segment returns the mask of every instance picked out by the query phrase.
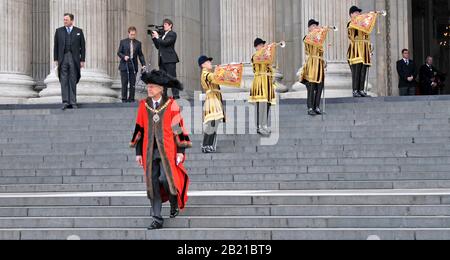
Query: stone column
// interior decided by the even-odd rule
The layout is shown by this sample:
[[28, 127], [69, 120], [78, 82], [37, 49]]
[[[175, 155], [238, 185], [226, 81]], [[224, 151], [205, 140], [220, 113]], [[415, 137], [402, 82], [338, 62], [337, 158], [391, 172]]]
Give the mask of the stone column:
[[32, 67], [32, 76], [36, 82], [35, 90], [40, 91], [46, 87], [44, 81], [50, 72], [50, 40], [48, 36], [50, 33], [49, 28], [50, 24], [49, 11], [49, 0], [33, 0], [33, 42], [32, 46], [33, 50]]
[[66, 12], [75, 14], [75, 26], [83, 29], [86, 40], [86, 68], [81, 71], [82, 77], [77, 89], [78, 102], [83, 103], [103, 103], [118, 102], [119, 100], [116, 92], [111, 89], [112, 82], [111, 77], [107, 74], [108, 68], [107, 58], [108, 56], [108, 43], [107, 45], [108, 34], [115, 29], [111, 26], [107, 25], [107, 0], [98, 0], [94, 1], [82, 0], [63, 1], [55, 0], [50, 0], [50, 16], [51, 62], [52, 66], [50, 74], [45, 81], [47, 88], [40, 93], [40, 98], [29, 102], [34, 103], [57, 103], [61, 102], [61, 91], [60, 84], [56, 76], [55, 69], [53, 62], [53, 42], [55, 30], [63, 25], [63, 16]]
[[[347, 26], [349, 19], [349, 8], [353, 5], [357, 4], [357, 0], [302, 0], [301, 7], [302, 17], [301, 15], [302, 25], [300, 30], [302, 42], [304, 36], [308, 34], [308, 30], [307, 26], [309, 19], [314, 19], [319, 21], [322, 26], [335, 26], [339, 28], [339, 32], [330, 32], [328, 36], [328, 42], [331, 46], [325, 46], [325, 57], [328, 63], [325, 84], [327, 89], [326, 94], [329, 97], [344, 97], [352, 95], [351, 84], [351, 72], [347, 60], [348, 39]], [[294, 84], [294, 90], [306, 92], [305, 86], [299, 83]], [[302, 54], [303, 59], [302, 66], [305, 62], [304, 44], [301, 44]]]
[[[222, 43], [221, 56], [221, 61], [223, 64], [236, 62], [251, 63], [251, 58], [255, 51], [253, 44], [255, 38], [259, 37], [265, 40], [269, 43], [275, 42], [275, 16], [276, 6], [274, 0], [248, 0], [244, 1], [238, 0], [220, 0], [221, 29], [221, 39]], [[253, 71], [251, 65], [246, 65], [244, 72], [244, 82], [243, 87], [239, 89], [226, 87], [223, 88], [224, 91], [233, 92], [249, 92], [253, 79]], [[279, 73], [276, 77], [280, 78], [283, 76]]]
[[31, 64], [32, 56], [32, 0], [24, 0], [20, 1], [10, 0], [2, 0], [0, 3], [0, 34], [2, 35], [0, 38], [0, 103], [7, 104], [25, 103], [28, 98], [37, 96], [37, 94], [33, 89], [34, 81], [32, 77], [32, 68]]

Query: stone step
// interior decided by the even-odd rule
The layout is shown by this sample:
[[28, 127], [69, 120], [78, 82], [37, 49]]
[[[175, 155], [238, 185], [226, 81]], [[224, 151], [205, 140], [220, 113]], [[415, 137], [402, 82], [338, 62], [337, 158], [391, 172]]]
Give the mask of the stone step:
[[[239, 190], [333, 190], [350, 190], [399, 189], [422, 189], [445, 188], [450, 188], [450, 178], [443, 180], [427, 180], [425, 176], [422, 180], [368, 180], [358, 181], [354, 180], [338, 181], [327, 180], [313, 181], [300, 181], [296, 179], [283, 178], [286, 180], [258, 181], [259, 180], [249, 181], [232, 181], [228, 182], [222, 181], [217, 182], [197, 180], [195, 177], [191, 177], [191, 182], [190, 191], [205, 191], [214, 190], [218, 191]], [[0, 193], [28, 193], [51, 192], [94, 192], [117, 191], [145, 191], [145, 183], [139, 179], [134, 182], [113, 183], [108, 181], [96, 183], [91, 182], [85, 183], [81, 182], [72, 184], [42, 184], [42, 181], [35, 185], [30, 180], [31, 184], [4, 184], [0, 185]]]
[[[406, 190], [374, 190], [360, 191], [356, 190], [350, 191], [219, 191], [215, 192], [211, 191], [202, 191], [190, 192], [189, 205], [300, 205], [450, 205], [450, 189], [444, 189], [418, 190], [413, 189]], [[28, 206], [140, 206], [147, 206], [149, 202], [146, 196], [145, 192], [113, 192], [103, 193], [98, 193], [38, 194], [0, 194], [0, 203], [3, 207]]]
[[[289, 206], [279, 205], [257, 205], [241, 206], [237, 205], [227, 206], [211, 206], [205, 205], [197, 206], [189, 205], [182, 213], [183, 217], [198, 216], [220, 216], [224, 217], [255, 216], [283, 216], [287, 217], [292, 216], [346, 216], [350, 217], [363, 216], [393, 217], [406, 216], [421, 216], [425, 217], [440, 216], [450, 216], [450, 206], [446, 205], [428, 205], [424, 206], [410, 205], [308, 205], [293, 205]], [[37, 218], [52, 217], [150, 217], [150, 208], [148, 204], [147, 206], [76, 206], [70, 207], [66, 206], [60, 207], [0, 207], [0, 217], [33, 217]], [[163, 207], [163, 215], [168, 215], [170, 209], [167, 205]]]
[[7, 240], [65, 240], [74, 235], [83, 240], [231, 240], [259, 240], [263, 241], [268, 240], [365, 240], [370, 239], [393, 240], [450, 240], [450, 229], [401, 229], [403, 228], [383, 229], [240, 229], [236, 228], [226, 229], [213, 229], [201, 228], [199, 229], [166, 229], [158, 231], [147, 231], [144, 229], [10, 229], [0, 230], [0, 239]]
[[[445, 156], [437, 157], [407, 157], [406, 153], [395, 154], [393, 153], [387, 153], [382, 157], [362, 157], [353, 157], [354, 153], [343, 152], [339, 154], [335, 153], [335, 157], [317, 158], [289, 158], [285, 161], [281, 161], [277, 159], [248, 159], [242, 156], [241, 160], [232, 160], [226, 159], [214, 161], [206, 160], [189, 160], [184, 164], [189, 168], [193, 167], [198, 168], [208, 168], [212, 170], [223, 167], [227, 167], [231, 165], [235, 167], [266, 166], [306, 166], [329, 165], [339, 166], [353, 165], [422, 165], [420, 166], [442, 164], [446, 165], [450, 164], [450, 157]], [[81, 157], [73, 156], [46, 156], [0, 157], [0, 164], [15, 163], [26, 161], [33, 164], [65, 164], [63, 165], [76, 164], [84, 167], [95, 168], [90, 165], [97, 164], [109, 164], [113, 170], [113, 166], [120, 166], [121, 162], [126, 169], [131, 164], [135, 164], [135, 155], [106, 155], [104, 156], [85, 156]], [[97, 172], [89, 172], [88, 175], [112, 175], [121, 174], [116, 172], [110, 174], [106, 168]], [[67, 170], [61, 174], [65, 176], [72, 175], [83, 175], [82, 171], [73, 173]]]
[[[276, 229], [283, 228], [287, 229], [302, 228], [312, 228], [316, 229], [325, 228], [351, 228], [353, 229], [364, 228], [447, 228], [450, 224], [450, 216], [428, 217], [390, 217], [386, 216], [374, 217], [369, 216], [349, 217], [333, 216], [335, 217], [315, 216], [306, 217], [294, 216], [285, 217], [279, 216], [255, 216], [251, 217], [247, 216], [232, 217], [228, 216], [220, 217], [198, 217], [194, 216], [186, 217], [181, 217], [165, 221], [165, 228], [187, 228], [191, 229], [202, 228], [265, 228]], [[153, 221], [151, 217], [79, 217], [75, 218], [71, 217], [52, 217], [38, 218], [32, 217], [20, 218], [18, 217], [10, 218], [0, 217], [0, 230], [13, 228], [18, 229], [30, 228], [39, 229], [50, 228], [54, 229], [73, 228], [87, 228], [144, 229], [149, 226]]]

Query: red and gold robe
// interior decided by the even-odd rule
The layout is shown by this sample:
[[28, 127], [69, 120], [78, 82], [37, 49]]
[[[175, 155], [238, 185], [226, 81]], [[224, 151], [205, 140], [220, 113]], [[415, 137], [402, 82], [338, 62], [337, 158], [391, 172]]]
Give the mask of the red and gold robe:
[[187, 194], [189, 186], [189, 178], [183, 162], [176, 166], [176, 159], [177, 153], [184, 153], [185, 148], [191, 148], [192, 144], [184, 127], [184, 122], [180, 112], [180, 108], [174, 99], [170, 98], [163, 98], [159, 109], [163, 109], [158, 114], [160, 118], [160, 122], [154, 122], [153, 118], [155, 114], [151, 109], [153, 100], [149, 99], [140, 101], [137, 115], [136, 124], [136, 128], [130, 147], [142, 147], [142, 154], [147, 191], [148, 196], [151, 200], [154, 196], [152, 181], [152, 169], [154, 145], [157, 145], [161, 155], [161, 159], [169, 185], [170, 192], [161, 187], [161, 197], [164, 203], [169, 200], [169, 194], [178, 197], [178, 205], [180, 209], [185, 208], [188, 198]]

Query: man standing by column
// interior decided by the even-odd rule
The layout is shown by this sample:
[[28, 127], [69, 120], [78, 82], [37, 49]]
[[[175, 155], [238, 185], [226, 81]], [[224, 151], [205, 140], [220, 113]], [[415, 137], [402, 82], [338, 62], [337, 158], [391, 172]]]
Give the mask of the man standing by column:
[[61, 85], [62, 99], [63, 105], [62, 109], [65, 110], [69, 108], [77, 109], [76, 90], [76, 86], [79, 82], [81, 77], [81, 68], [84, 68], [85, 64], [86, 49], [85, 48], [85, 38], [83, 32], [80, 28], [74, 27], [74, 15], [67, 13], [64, 16], [64, 27], [58, 28], [56, 31], [54, 39], [54, 60], [58, 70], [57, 71]]
[[399, 84], [400, 96], [412, 96], [416, 95], [416, 84], [415, 80], [417, 75], [416, 68], [414, 62], [410, 58], [409, 50], [405, 48], [402, 52], [403, 58], [397, 62], [397, 70], [399, 77]]
[[[136, 40], [137, 31], [136, 27], [132, 26], [128, 29], [129, 36], [128, 39], [121, 40], [119, 48], [118, 55], [121, 58], [119, 68], [121, 74], [122, 90], [122, 103], [135, 103], [135, 90], [136, 78], [138, 71], [138, 58], [144, 69], [146, 67], [145, 58], [142, 51], [142, 45], [140, 41]], [[128, 91], [128, 84], [130, 85], [129, 92]]]
[[[159, 66], [160, 70], [165, 71], [169, 75], [176, 78], [177, 76], [176, 68], [176, 64], [180, 62], [177, 54], [175, 50], [175, 46], [177, 39], [177, 35], [173, 30], [173, 22], [169, 19], [165, 19], [163, 22], [164, 31], [164, 35], [159, 35], [158, 31], [153, 31], [152, 36], [155, 47], [159, 50]], [[172, 94], [174, 99], [179, 99], [180, 97], [179, 90], [175, 89], [172, 89]], [[166, 88], [164, 94], [167, 95], [167, 90]]]

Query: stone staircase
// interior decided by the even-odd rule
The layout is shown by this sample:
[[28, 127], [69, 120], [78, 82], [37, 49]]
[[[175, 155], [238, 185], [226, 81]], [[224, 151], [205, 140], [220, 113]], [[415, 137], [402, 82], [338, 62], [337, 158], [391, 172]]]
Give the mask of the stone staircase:
[[[366, 239], [372, 237], [383, 239], [450, 239], [450, 96], [434, 97], [355, 99], [329, 99], [326, 117], [311, 118], [305, 115], [304, 100], [283, 100], [280, 107], [278, 144], [274, 146], [261, 145], [260, 138], [253, 134], [232, 134], [219, 136], [219, 153], [211, 155], [200, 154], [201, 135], [192, 135], [195, 147], [189, 151], [187, 165], [192, 183], [188, 207], [178, 219], [166, 221], [166, 230], [152, 232], [145, 229], [151, 222], [149, 204], [145, 196], [142, 170], [136, 166], [134, 152], [127, 147], [134, 126], [135, 108], [127, 105], [84, 105], [79, 110], [62, 112], [55, 106], [0, 106], [0, 239], [65, 239], [72, 234], [84, 239], [248, 239], [265, 240], [274, 239]], [[252, 133], [254, 128], [243, 127]]]

